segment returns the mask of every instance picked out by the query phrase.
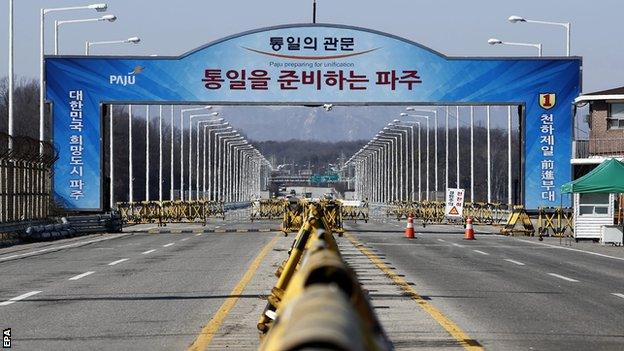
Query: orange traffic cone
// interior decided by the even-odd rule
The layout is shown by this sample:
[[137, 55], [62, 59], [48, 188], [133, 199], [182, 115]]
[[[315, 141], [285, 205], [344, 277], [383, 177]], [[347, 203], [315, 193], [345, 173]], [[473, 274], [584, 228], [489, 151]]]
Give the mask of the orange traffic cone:
[[475, 240], [474, 231], [472, 223], [473, 222], [472, 218], [468, 217], [466, 221], [465, 235], [464, 238], [466, 240]]
[[408, 217], [407, 221], [407, 225], [405, 231], [404, 237], [406, 238], [410, 238], [411, 239], [415, 237], [414, 235], [413, 216], [410, 214]]

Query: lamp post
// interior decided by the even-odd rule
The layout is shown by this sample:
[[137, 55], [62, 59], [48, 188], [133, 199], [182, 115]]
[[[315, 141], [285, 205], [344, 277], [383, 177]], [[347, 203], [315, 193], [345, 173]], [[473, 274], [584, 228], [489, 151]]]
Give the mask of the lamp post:
[[[223, 201], [224, 175], [225, 161], [223, 156], [226, 145], [227, 139], [239, 136], [238, 132], [235, 129], [230, 131], [224, 131], [219, 133], [215, 133], [217, 144], [217, 176], [215, 189], [217, 190], [217, 201]], [[223, 141], [223, 147], [221, 146]]]
[[150, 130], [149, 126], [150, 114], [150, 105], [146, 105], [146, 144], [145, 149], [146, 161], [145, 166], [146, 164], [145, 173], [145, 200], [148, 201], [150, 200], [149, 193], [149, 179], [150, 171], [149, 173], [150, 165], [149, 149], [150, 147]]
[[[212, 131], [216, 132], [219, 131], [228, 130], [232, 129], [228, 122], [225, 123], [209, 125], [204, 126], [204, 136], [207, 132], [208, 158], [208, 164], [211, 166], [206, 170], [208, 171], [204, 170], [204, 187], [203, 191], [206, 192], [205, 186], [207, 182], [208, 194], [208, 200], [211, 201], [213, 200], [213, 190], [212, 192], [213, 184], [213, 174], [215, 174], [215, 170], [216, 162], [214, 155], [213, 148], [213, 142], [210, 137]], [[206, 173], [208, 176], [208, 180], [206, 183]], [[214, 121], [209, 121], [204, 123], [210, 123]], [[204, 162], [204, 166], [207, 164]]]
[[230, 202], [235, 202], [235, 188], [236, 170], [238, 167], [234, 164], [237, 163], [237, 148], [245, 144], [246, 142], [242, 136], [238, 136], [240, 137], [230, 140], [227, 151], [230, 155], [227, 157], [228, 165], [226, 188], [228, 193], [227, 192], [226, 200]]
[[221, 194], [220, 187], [221, 183], [220, 181], [222, 174], [221, 161], [221, 157], [220, 136], [226, 134], [231, 134], [236, 132], [231, 126], [227, 126], [229, 127], [223, 128], [219, 131], [215, 131], [214, 135], [215, 145], [215, 150], [214, 165], [215, 163], [214, 172], [214, 181], [212, 185], [212, 192], [211, 197], [212, 201], [219, 201]]
[[[430, 167], [429, 161], [430, 155], [429, 144], [430, 146], [429, 136], [430, 126], [429, 124], [430, 116], [422, 115], [411, 115], [406, 113], [402, 113], [399, 115], [406, 117], [424, 118], [426, 121], [426, 127], [427, 131], [426, 138], [426, 152], [427, 156], [426, 163], [426, 200], [429, 201], [429, 197], [430, 189], [429, 185], [430, 181], [429, 182], [430, 177], [429, 173]], [[435, 190], [437, 194], [437, 136], [435, 136], [435, 146], [434, 150], [435, 154], [435, 158], [434, 162], [436, 163], [436, 185]], [[437, 111], [422, 110], [420, 111], [424, 111], [433, 112], [435, 116], [436, 120], [436, 135], [437, 133]], [[414, 111], [419, 111], [409, 107], [406, 109]], [[419, 141], [419, 152], [420, 150], [420, 139]], [[420, 131], [419, 133], [419, 139], [420, 137]], [[419, 161], [420, 163], [420, 156]]]
[[85, 55], [89, 55], [90, 53], [90, 47], [96, 45], [102, 45], [119, 44], [128, 43], [137, 44], [141, 41], [139, 37], [130, 37], [130, 38], [122, 40], [103, 41], [93, 42], [86, 41], [85, 44]]
[[14, 132], [14, 59], [14, 0], [9, 0], [9, 37], [8, 60], [8, 129], [9, 141], [8, 145], [9, 149], [13, 149], [13, 143], [12, 139]]
[[[93, 4], [84, 6], [80, 6], [56, 8], [41, 8], [40, 11], [40, 60], [39, 99], [39, 130], [40, 150], [40, 154], [43, 154], [43, 142], [45, 138], [44, 132], [45, 124], [45, 85], [44, 68], [45, 42], [44, 38], [45, 16], [50, 13], [55, 12], [60, 12], [78, 10], [92, 9], [98, 12], [103, 12], [107, 10], [107, 4], [100, 3], [98, 4]], [[12, 9], [12, 2], [11, 4], [11, 11]]]
[[118, 18], [114, 15], [104, 15], [104, 16], [97, 18], [82, 19], [72, 20], [55, 20], [54, 31], [54, 54], [57, 55], [59, 54], [59, 28], [61, 25], [75, 23], [81, 23], [98, 22], [102, 21], [113, 22]]
[[129, 173], [128, 171], [129, 179], [129, 202], [132, 203], [133, 201], [133, 149], [132, 136], [133, 108], [132, 110], [133, 105], [129, 105], [129, 121], [128, 126], [129, 138], [128, 143], [129, 141], [129, 159], [128, 157], [129, 165]]
[[523, 22], [528, 23], [532, 23], [549, 25], [560, 26], [566, 28], [566, 56], [570, 56], [571, 52], [570, 44], [571, 38], [571, 34], [570, 36], [571, 28], [570, 22], [555, 22], [536, 20], [532, 20], [524, 18], [520, 16], [513, 15], [508, 18], [508, 22], [515, 23], [521, 23]]
[[[407, 107], [406, 110], [411, 111], [423, 113], [432, 113], [434, 116], [434, 175], [435, 173], [434, 180], [434, 189], [436, 193], [436, 200], [437, 198], [439, 181], [438, 180], [439, 175], [438, 174], [438, 114], [437, 116], [438, 109], [434, 110], [418, 109], [414, 107]], [[429, 134], [429, 125], [427, 120], [427, 139]], [[430, 141], [427, 141], [428, 146]], [[429, 154], [429, 151], [426, 153]]]
[[[181, 146], [180, 147], [180, 193], [181, 201], [184, 201], [184, 141], [184, 112], [198, 111], [206, 109], [211, 109], [213, 106], [205, 106], [199, 108], [181, 109], [180, 114], [180, 142]], [[190, 139], [189, 141], [189, 147], [191, 144]], [[190, 155], [190, 149], [189, 152]]]
[[[219, 124], [214, 124], [223, 121], [223, 118], [214, 120], [210, 120], [198, 121], [198, 133], [197, 137], [199, 137], [199, 131], [203, 131], [203, 138], [202, 147], [203, 145], [202, 158], [203, 162], [202, 163], [202, 196], [205, 200], [206, 188], [206, 178], [208, 172], [209, 174], [212, 167], [211, 147], [210, 132], [210, 128], [215, 129], [215, 127], [227, 126], [230, 124], [227, 122]], [[207, 168], [207, 163], [211, 164], [211, 166]], [[208, 153], [208, 163], [206, 157]], [[199, 173], [197, 173], [197, 177], [199, 177]], [[210, 176], [208, 176], [208, 180], [210, 180]]]
[[487, 106], [486, 124], [487, 134], [487, 199], [488, 203], [491, 203], [491, 134], [491, 124], [490, 126], [491, 121], [491, 117], [490, 115], [491, 111], [490, 106]]
[[[204, 118], [209, 117], [218, 116], [218, 112], [214, 112], [212, 113], [204, 114], [190, 115], [189, 120], [189, 144], [188, 167], [188, 187], [189, 195], [188, 199], [192, 201], [192, 164], [191, 166], [192, 160], [192, 144], [193, 120], [196, 118]], [[196, 158], [199, 163], [199, 139], [196, 143], [197, 153]], [[206, 107], [208, 109], [212, 107]], [[198, 163], [196, 166], [198, 167]]]
[[[404, 122], [407, 123], [413, 124], [418, 126], [418, 202], [422, 201], [422, 185], [421, 178], [422, 174], [421, 169], [421, 146], [420, 148], [421, 142], [421, 122], [412, 121], [410, 122]], [[412, 125], [400, 125], [394, 124], [398, 126], [410, 128], [412, 136], [412, 155], [413, 157], [414, 142], [413, 144], [414, 126]], [[412, 194], [415, 187], [413, 183], [414, 175], [414, 159], [412, 156]], [[428, 191], [429, 191], [427, 183], [427, 190], [426, 199], [429, 200]]]
[[459, 106], [456, 106], [456, 188], [460, 188], [460, 162], [459, 143], [459, 127], [460, 110]]
[[170, 109], [170, 193], [169, 200], [174, 202], [174, 106], [171, 104]]
[[[411, 128], [408, 126], [400, 125], [400, 120], [395, 119], [392, 123], [389, 124], [388, 128], [394, 131], [405, 132], [405, 139], [403, 139], [403, 134], [401, 134], [401, 150], [402, 157], [405, 162], [401, 161], [401, 170], [402, 188], [400, 193], [402, 201], [407, 201], [409, 196], [407, 181], [407, 177], [409, 172], [407, 165], [409, 164], [408, 153], [408, 133], [407, 128]], [[405, 171], [403, 171], [403, 163], [405, 163]], [[405, 197], [402, 196], [405, 195]]]
[[378, 139], [391, 140], [394, 147], [393, 174], [394, 180], [392, 186], [393, 193], [391, 197], [394, 201], [399, 201], [399, 190], [400, 180], [398, 156], [398, 150], [399, 138], [401, 137], [401, 133], [392, 133], [385, 127], [378, 135]]
[[533, 47], [538, 49], [538, 56], [541, 57], [542, 55], [542, 44], [540, 43], [528, 43], [510, 42], [506, 42], [498, 39], [492, 38], [488, 40], [488, 44], [493, 45], [505, 45], [516, 46]]

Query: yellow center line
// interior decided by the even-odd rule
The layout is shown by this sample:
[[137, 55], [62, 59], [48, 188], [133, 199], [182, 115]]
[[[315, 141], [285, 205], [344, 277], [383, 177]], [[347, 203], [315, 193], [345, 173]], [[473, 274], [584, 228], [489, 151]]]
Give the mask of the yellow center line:
[[210, 321], [204, 326], [199, 334], [188, 349], [190, 351], [196, 351], [205, 350], [212, 340], [212, 339], [231, 310], [235, 305], [238, 299], [241, 294], [252, 278], [265, 257], [272, 249], [280, 237], [281, 236], [275, 236], [270, 242], [266, 244], [250, 265], [246, 272], [231, 292], [229, 297], [225, 300], [219, 309]]
[[366, 256], [414, 301], [439, 324], [467, 350], [485, 350], [476, 340], [469, 337], [459, 326], [446, 316], [438, 309], [424, 299], [408, 284], [406, 280], [394, 272], [376, 255], [365, 247], [356, 239], [350, 234], [345, 232], [344, 235], [356, 248]]

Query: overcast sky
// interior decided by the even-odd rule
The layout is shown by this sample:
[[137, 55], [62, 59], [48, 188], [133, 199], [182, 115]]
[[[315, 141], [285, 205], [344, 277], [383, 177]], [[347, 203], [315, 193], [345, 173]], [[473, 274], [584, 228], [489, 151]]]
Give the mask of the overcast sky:
[[[318, 0], [318, 22], [341, 24], [365, 27], [397, 35], [417, 42], [450, 56], [512, 56], [535, 55], [534, 48], [487, 45], [487, 39], [493, 37], [506, 41], [543, 43], [545, 56], [565, 55], [565, 30], [559, 27], [523, 23], [511, 24], [506, 20], [509, 15], [520, 15], [527, 18], [556, 21], [570, 21], [572, 25], [572, 54], [582, 56], [584, 61], [584, 82], [583, 91], [588, 92], [624, 85], [624, 27], [621, 22], [624, 11], [624, 0], [533, 0], [511, 1], [489, 0], [386, 0], [382, 1], [358, 0]], [[93, 53], [104, 54], [177, 55], [217, 39], [251, 29], [282, 24], [311, 22], [311, 0], [190, 0], [176, 1], [154, 0], [108, 0], [109, 13], [117, 15], [119, 19], [114, 23], [97, 23], [73, 24], [63, 27], [60, 34], [61, 54], [82, 54], [85, 41], [124, 39], [136, 35], [143, 40], [139, 45], [104, 46], [93, 48]], [[16, 72], [17, 76], [38, 77], [39, 29], [39, 9], [90, 4], [90, 1], [32, 0], [15, 0], [16, 55]], [[0, 14], [0, 77], [7, 74], [8, 1], [2, 0]], [[49, 14], [46, 23], [46, 46], [50, 54], [53, 49], [53, 23], [55, 19], [76, 19], [102, 16], [92, 10]]]

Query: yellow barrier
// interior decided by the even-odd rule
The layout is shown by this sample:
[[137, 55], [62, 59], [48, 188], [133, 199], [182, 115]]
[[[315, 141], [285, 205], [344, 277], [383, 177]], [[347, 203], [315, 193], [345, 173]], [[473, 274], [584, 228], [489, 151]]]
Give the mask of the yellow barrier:
[[284, 211], [284, 207], [287, 200], [279, 199], [260, 199], [262, 200], [253, 201], [252, 204], [251, 214], [250, 218], [253, 223], [254, 220], [273, 219], [278, 219], [283, 218]]
[[214, 217], [225, 218], [225, 210], [222, 202], [201, 201], [165, 201], [161, 202], [157, 201], [129, 202], [120, 202], [116, 204], [124, 223], [135, 224], [156, 223], [160, 226], [170, 223], [193, 222], [201, 223], [205, 225], [209, 217]]
[[[518, 233], [530, 236], [534, 236], [535, 230], [531, 220], [525, 210], [523, 206], [519, 205], [520, 206], [514, 206], [513, 210], [504, 226], [501, 230], [501, 234], [510, 235], [514, 235]], [[519, 222], [522, 223], [522, 229], [516, 227]]]
[[[386, 217], [394, 217], [398, 220], [405, 220], [410, 214], [416, 219], [422, 220], [423, 225], [430, 224], [445, 224], [451, 221], [445, 217], [445, 202], [425, 201], [417, 202], [404, 201], [402, 202], [392, 202], [386, 210]], [[457, 221], [464, 223], [468, 217], [472, 218], [474, 224], [501, 224], [508, 216], [510, 212], [507, 205], [498, 203], [477, 203], [465, 202], [463, 210], [463, 218]]]
[[390, 350], [391, 346], [381, 327], [379, 322], [361, 288], [354, 272], [343, 261], [333, 236], [337, 215], [341, 213], [336, 203], [323, 201], [319, 203], [305, 203], [305, 216], [286, 260], [278, 270], [278, 280], [267, 299], [267, 305], [257, 325], [260, 335], [263, 340], [260, 350], [271, 351], [281, 351], [320, 347], [324, 349], [347, 350]]
[[363, 220], [366, 224], [369, 219], [369, 206], [368, 202], [364, 201], [358, 206], [346, 205], [343, 203], [341, 206], [341, 214], [342, 220], [352, 220], [356, 222], [359, 220]]
[[538, 210], [538, 232], [540, 236], [554, 236], [561, 237], [565, 236], [572, 237], [574, 236], [574, 227], [573, 212], [571, 208], [553, 207], [540, 207]]

